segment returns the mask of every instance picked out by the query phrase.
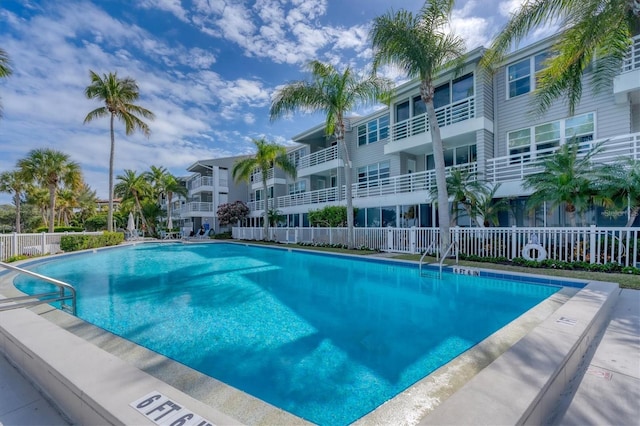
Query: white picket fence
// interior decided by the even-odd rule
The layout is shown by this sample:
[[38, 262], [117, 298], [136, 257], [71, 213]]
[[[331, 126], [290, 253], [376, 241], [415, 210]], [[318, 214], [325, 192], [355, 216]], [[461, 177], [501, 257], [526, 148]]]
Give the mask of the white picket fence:
[[101, 235], [103, 232], [81, 232], [77, 233], [67, 232], [61, 233], [40, 233], [20, 234], [16, 233], [8, 234], [0, 234], [0, 261], [3, 261], [13, 256], [22, 255], [32, 256], [57, 253], [61, 251], [60, 246], [61, 237], [65, 235], [83, 234], [86, 235]]
[[[640, 266], [640, 228], [608, 227], [551, 228], [537, 227], [514, 227], [498, 228], [464, 228], [456, 227], [451, 229], [451, 240], [456, 242], [459, 253], [476, 256], [512, 259], [531, 255], [530, 249], [535, 248], [536, 259], [540, 251], [544, 251], [544, 257], [555, 260], [571, 262], [578, 261], [601, 264], [612, 262], [627, 266]], [[354, 228], [354, 247], [366, 247], [387, 252], [416, 254], [423, 253], [433, 243], [438, 244], [439, 232], [437, 228]], [[347, 228], [287, 228], [269, 228], [269, 240], [287, 243], [347, 244]], [[233, 227], [232, 238], [246, 240], [263, 240], [264, 228], [251, 228]]]

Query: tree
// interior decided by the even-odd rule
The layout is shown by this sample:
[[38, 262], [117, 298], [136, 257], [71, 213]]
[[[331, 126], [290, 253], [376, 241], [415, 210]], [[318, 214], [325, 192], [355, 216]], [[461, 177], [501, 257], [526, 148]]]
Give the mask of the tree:
[[310, 210], [308, 213], [308, 219], [311, 226], [326, 227], [344, 227], [347, 221], [347, 209], [343, 206], [328, 206], [317, 210]]
[[631, 35], [640, 28], [640, 3], [636, 0], [566, 0], [562, 1], [530, 0], [522, 5], [495, 40], [482, 60], [482, 65], [489, 66], [500, 63], [508, 49], [515, 43], [520, 42], [533, 28], [559, 21], [563, 32], [551, 49], [551, 56], [538, 76], [534, 100], [539, 113], [546, 111], [555, 99], [567, 99], [571, 116], [582, 95], [582, 79], [587, 67], [594, 63], [592, 79], [596, 91], [605, 88], [620, 71], [621, 64], [631, 43]]
[[[6, 78], [12, 74], [12, 70], [10, 66], [10, 62], [8, 54], [2, 49], [0, 49], [0, 78]], [[0, 103], [0, 119], [2, 116], [2, 106]]]
[[[447, 192], [452, 199], [451, 208], [451, 220], [450, 225], [454, 226], [459, 216], [461, 205], [471, 221], [476, 221], [476, 216], [475, 208], [478, 201], [478, 196], [483, 187], [482, 183], [478, 181], [475, 173], [470, 173], [469, 171], [456, 168], [452, 170], [446, 179]], [[431, 190], [431, 198], [437, 198], [438, 191], [437, 186]]]
[[352, 249], [354, 244], [353, 231], [352, 174], [352, 166], [345, 140], [345, 114], [349, 111], [360, 105], [370, 104], [388, 97], [391, 84], [388, 80], [374, 75], [363, 78], [356, 75], [349, 66], [341, 74], [334, 66], [317, 61], [313, 61], [308, 65], [311, 72], [311, 81], [296, 81], [288, 84], [276, 92], [270, 108], [270, 116], [272, 120], [297, 111], [306, 111], [321, 112], [326, 116], [325, 129], [327, 136], [333, 135], [343, 153], [346, 196], [348, 237], [348, 247]]
[[265, 139], [252, 139], [258, 151], [253, 157], [249, 157], [236, 161], [232, 169], [232, 176], [235, 181], [250, 181], [252, 173], [256, 170], [260, 171], [263, 186], [264, 202], [263, 218], [264, 220], [264, 238], [268, 239], [269, 218], [268, 220], [269, 202], [267, 180], [269, 170], [274, 167], [278, 167], [295, 180], [297, 173], [295, 165], [289, 159], [285, 148], [274, 143], [267, 142]]
[[249, 213], [249, 209], [246, 204], [241, 201], [236, 201], [232, 203], [225, 203], [220, 205], [217, 210], [217, 216], [219, 224], [222, 226], [233, 224], [244, 221], [247, 217]]
[[101, 76], [90, 70], [91, 84], [84, 90], [87, 98], [103, 101], [106, 105], [90, 112], [84, 119], [85, 124], [95, 119], [110, 116], [110, 135], [109, 184], [108, 231], [113, 231], [113, 182], [115, 147], [114, 122], [116, 118], [124, 123], [126, 135], [131, 135], [137, 130], [142, 131], [147, 138], [150, 133], [149, 127], [139, 116], [153, 120], [155, 116], [151, 111], [132, 103], [139, 99], [139, 91], [137, 83], [133, 79], [126, 77], [122, 79], [118, 78], [117, 73], [105, 74]]
[[600, 166], [596, 171], [597, 187], [602, 194], [606, 194], [608, 198], [620, 205], [629, 207], [630, 212], [626, 226], [628, 227], [632, 226], [640, 211], [640, 160], [636, 160], [625, 156], [614, 164]]
[[21, 205], [22, 195], [25, 191], [27, 185], [24, 178], [18, 170], [14, 170], [1, 173], [0, 176], [0, 192], [8, 193], [13, 195], [13, 201], [16, 209], [15, 222], [15, 229], [17, 233], [21, 233]]
[[52, 149], [45, 148], [43, 149], [36, 149], [29, 152], [27, 157], [18, 161], [17, 166], [28, 182], [35, 182], [40, 185], [47, 188], [49, 193], [49, 214], [48, 227], [50, 233], [54, 231], [56, 196], [61, 184], [73, 191], [78, 190], [83, 183], [82, 174], [78, 163], [71, 161], [68, 155]]
[[135, 208], [140, 215], [143, 224], [147, 229], [149, 226], [143, 212], [142, 200], [151, 196], [151, 188], [148, 182], [145, 178], [143, 174], [138, 174], [134, 171], [126, 168], [123, 175], [119, 175], [115, 178], [119, 181], [114, 188], [114, 193], [121, 198], [124, 204], [128, 201], [133, 201]]
[[187, 188], [173, 175], [169, 173], [165, 173], [160, 182], [160, 187], [163, 193], [166, 194], [167, 200], [167, 228], [169, 219], [172, 213], [172, 203], [173, 195], [180, 195], [186, 198], [188, 194]]
[[[79, 223], [84, 224], [89, 217], [93, 217], [96, 213], [97, 207], [97, 196], [96, 191], [92, 190], [88, 184], [84, 183], [76, 195], [76, 198], [79, 210], [76, 215]], [[105, 218], [105, 226], [106, 224], [106, 216]]]
[[538, 173], [530, 175], [524, 177], [523, 184], [524, 189], [534, 189], [533, 193], [529, 199], [529, 206], [535, 207], [546, 202], [550, 203], [549, 210], [553, 209], [564, 203], [566, 212], [569, 216], [571, 226], [576, 226], [576, 214], [580, 214], [593, 204], [596, 194], [592, 178], [593, 174], [592, 157], [601, 150], [602, 143], [597, 145], [582, 156], [580, 145], [576, 140], [562, 145], [556, 152], [543, 158], [538, 162], [542, 170]]
[[164, 191], [163, 185], [163, 181], [168, 173], [167, 169], [162, 166], [155, 166], [150, 166], [150, 170], [144, 173], [145, 178], [150, 184], [153, 191], [153, 197], [156, 198], [159, 205], [161, 204], [161, 198]]
[[454, 0], [435, 0], [426, 2], [418, 14], [414, 15], [406, 10], [401, 10], [395, 13], [391, 12], [374, 19], [370, 35], [374, 50], [374, 70], [386, 64], [393, 64], [404, 70], [408, 76], [420, 79], [420, 96], [426, 106], [430, 133], [432, 139], [437, 191], [438, 214], [442, 248], [443, 253], [448, 247], [450, 224], [443, 144], [433, 102], [435, 86], [435, 80], [441, 72], [449, 67], [458, 70], [462, 63], [462, 58], [465, 48], [463, 39], [445, 31], [454, 4]]
[[496, 199], [495, 195], [501, 184], [500, 183], [493, 185], [485, 183], [480, 190], [476, 197], [475, 215], [482, 220], [478, 224], [483, 227], [495, 226], [499, 226], [499, 213], [510, 210], [509, 198], [504, 198]]

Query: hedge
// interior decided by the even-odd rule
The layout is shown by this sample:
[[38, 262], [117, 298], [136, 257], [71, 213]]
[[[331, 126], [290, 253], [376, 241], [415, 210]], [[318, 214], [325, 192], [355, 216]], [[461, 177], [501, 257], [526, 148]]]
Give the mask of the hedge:
[[[84, 227], [70, 226], [58, 226], [53, 228], [55, 233], [64, 232], [80, 232], [84, 231]], [[40, 227], [35, 230], [36, 233], [48, 232], [48, 227]]]
[[66, 235], [62, 236], [60, 246], [63, 251], [67, 252], [101, 247], [117, 245], [124, 241], [124, 234], [119, 232], [105, 232], [101, 235]]

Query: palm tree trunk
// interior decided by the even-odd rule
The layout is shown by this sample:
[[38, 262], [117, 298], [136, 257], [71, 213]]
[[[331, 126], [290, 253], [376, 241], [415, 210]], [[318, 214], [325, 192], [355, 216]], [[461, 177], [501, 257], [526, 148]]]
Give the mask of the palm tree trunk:
[[115, 115], [112, 111], [110, 119], [110, 135], [111, 139], [110, 146], [109, 174], [109, 202], [108, 209], [107, 228], [108, 232], [113, 232], [113, 204], [114, 200], [113, 187], [114, 157], [115, 153], [115, 144], [114, 125], [114, 121]]
[[54, 231], [55, 210], [56, 186], [51, 184], [49, 184], [49, 198], [50, 204], [49, 202], [50, 207], [49, 216], [49, 226], [48, 224], [49, 233], [53, 233]]
[[345, 183], [346, 212], [347, 216], [347, 249], [354, 249], [354, 219], [352, 197], [352, 170], [350, 158], [344, 136], [344, 122], [341, 116], [339, 118], [336, 127], [336, 137], [339, 148], [340, 146], [344, 151], [344, 159], [345, 163], [344, 167]]
[[269, 240], [268, 233], [269, 228], [268, 209], [268, 202], [269, 200], [267, 188], [267, 176], [268, 170], [262, 170], [263, 191], [264, 197], [263, 223], [264, 228], [263, 233], [263, 240]]
[[16, 208], [16, 216], [15, 223], [16, 231], [17, 233], [21, 233], [21, 204], [20, 193], [19, 191], [15, 191], [14, 197], [14, 201]]
[[[422, 83], [421, 86], [421, 92], [422, 98], [425, 103], [429, 120], [429, 129], [431, 134], [433, 146], [433, 151], [436, 179], [439, 224], [441, 243], [441, 252], [444, 256], [444, 251], [448, 249], [450, 240], [450, 220], [448, 194], [446, 184], [446, 179], [443, 144], [433, 102], [433, 87]], [[431, 93], [431, 97], [426, 95]]]
[[168, 191], [167, 194], [167, 228], [168, 232], [171, 232], [171, 229], [169, 229], [169, 221], [171, 217], [171, 212], [172, 196], [172, 192]]

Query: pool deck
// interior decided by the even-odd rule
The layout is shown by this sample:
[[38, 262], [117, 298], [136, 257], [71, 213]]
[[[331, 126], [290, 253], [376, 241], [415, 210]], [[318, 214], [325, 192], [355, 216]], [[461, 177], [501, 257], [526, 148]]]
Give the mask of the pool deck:
[[[551, 313], [540, 311], [548, 317], [496, 359], [443, 401], [426, 401], [420, 387], [429, 385], [428, 378], [404, 392], [412, 398], [390, 400], [357, 424], [381, 424], [376, 416], [396, 410], [396, 424], [501, 424], [534, 423], [580, 425], [589, 424], [634, 424], [640, 416], [640, 307], [640, 291], [614, 289], [601, 283], [594, 283], [590, 293], [586, 292]], [[116, 351], [131, 353], [131, 348], [79, 325], [80, 321], [61, 312], [40, 307], [32, 310], [22, 309], [0, 313], [0, 425], [89, 424], [89, 419], [101, 418], [105, 424], [155, 424], [129, 404], [150, 392], [159, 392], [192, 412], [217, 424], [304, 424], [303, 420], [270, 406], [266, 409], [254, 398], [213, 381], [204, 386], [214, 397], [178, 389], [185, 387], [158, 379], [156, 375], [174, 376], [177, 368], [188, 382], [204, 380], [197, 374], [169, 364], [161, 357], [150, 358], [144, 351], [127, 359], [121, 354], [106, 353], [109, 346], [118, 347]], [[565, 374], [558, 364], [577, 364], [576, 373], [562, 379], [555, 387], [547, 384], [543, 376]], [[523, 365], [523, 357], [534, 353], [541, 343], [549, 351]], [[565, 352], [583, 346], [583, 354], [572, 360]], [[590, 335], [588, 329], [598, 330], [598, 320], [605, 331]], [[588, 310], [601, 312], [600, 318], [588, 314]], [[557, 407], [551, 410], [547, 402], [552, 399]], [[233, 411], [245, 413], [242, 417], [231, 415]], [[477, 348], [481, 352], [488, 350], [481, 343]], [[448, 380], [444, 373], [439, 380]], [[148, 363], [142, 367], [135, 362]]]

